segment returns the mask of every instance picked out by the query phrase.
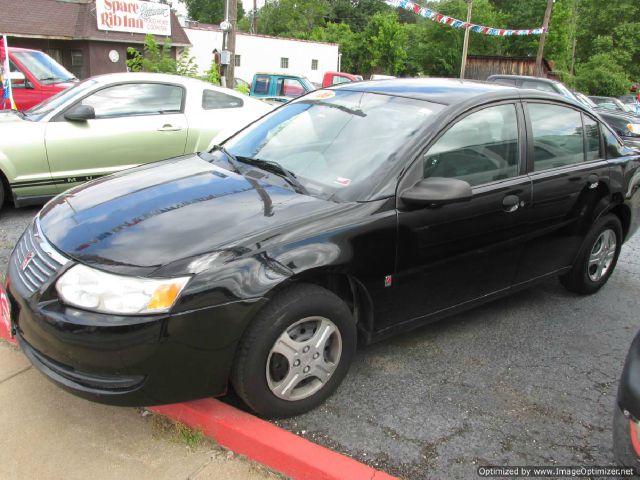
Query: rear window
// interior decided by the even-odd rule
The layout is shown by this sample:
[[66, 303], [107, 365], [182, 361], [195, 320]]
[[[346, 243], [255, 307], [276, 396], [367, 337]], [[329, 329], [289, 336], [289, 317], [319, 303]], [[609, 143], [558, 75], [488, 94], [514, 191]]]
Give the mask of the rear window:
[[260, 95], [268, 95], [270, 86], [270, 76], [257, 76], [254, 81], [254, 93]]
[[202, 108], [206, 110], [217, 109], [239, 108], [243, 106], [244, 102], [241, 98], [237, 97], [213, 90], [207, 90], [203, 91]]

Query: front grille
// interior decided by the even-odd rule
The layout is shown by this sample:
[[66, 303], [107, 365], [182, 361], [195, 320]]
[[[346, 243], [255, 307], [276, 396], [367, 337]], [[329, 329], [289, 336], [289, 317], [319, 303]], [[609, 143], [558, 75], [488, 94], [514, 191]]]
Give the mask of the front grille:
[[57, 252], [46, 240], [40, 231], [37, 219], [25, 230], [14, 250], [12, 257], [15, 271], [23, 284], [33, 294], [43, 285], [55, 275], [69, 260]]

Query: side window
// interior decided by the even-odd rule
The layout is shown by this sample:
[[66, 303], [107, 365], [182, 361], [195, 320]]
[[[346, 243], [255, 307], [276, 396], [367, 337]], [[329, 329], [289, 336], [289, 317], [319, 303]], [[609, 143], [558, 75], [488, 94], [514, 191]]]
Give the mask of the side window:
[[349, 83], [352, 81], [346, 77], [334, 76], [332, 80], [332, 85], [334, 85], [344, 83]]
[[206, 90], [203, 92], [202, 107], [205, 110], [218, 109], [239, 108], [245, 104], [242, 99], [234, 96], [212, 90]]
[[510, 78], [497, 77], [494, 81], [496, 83], [504, 85], [515, 86], [516, 84], [516, 79]]
[[586, 143], [586, 160], [589, 161], [603, 158], [601, 151], [601, 147], [599, 125], [597, 121], [583, 114], [583, 121]]
[[522, 88], [529, 89], [533, 89], [551, 93], [558, 93], [552, 86], [544, 82], [537, 82], [533, 80], [523, 80]]
[[269, 95], [270, 81], [271, 77], [267, 76], [256, 76], [254, 83], [254, 93], [260, 95]]
[[305, 90], [301, 83], [298, 80], [289, 78], [279, 79], [279, 91], [278, 95], [288, 97], [297, 97], [303, 94]]
[[579, 163], [584, 161], [584, 145], [582, 120], [580, 112], [566, 107], [548, 104], [531, 104], [527, 106], [533, 133], [534, 151], [534, 171], [544, 170]]
[[617, 158], [623, 156], [624, 156], [624, 147], [614, 133], [607, 128], [603, 127], [603, 135], [605, 142], [605, 147], [607, 159]]
[[94, 107], [96, 118], [105, 118], [127, 116], [148, 115], [168, 113], [181, 113], [184, 91], [182, 87], [162, 84], [144, 84], [136, 83], [119, 85], [100, 90], [82, 100], [81, 104]]
[[[25, 80], [11, 80], [11, 85], [12, 89], [22, 89], [26, 88], [27, 79], [25, 74]], [[10, 62], [10, 72], [13, 72], [24, 73], [11, 59]]]
[[517, 176], [519, 172], [519, 155], [517, 114], [514, 103], [486, 108], [467, 116], [451, 127], [429, 150], [424, 158], [424, 177], [438, 177], [455, 178], [466, 181], [473, 186]]

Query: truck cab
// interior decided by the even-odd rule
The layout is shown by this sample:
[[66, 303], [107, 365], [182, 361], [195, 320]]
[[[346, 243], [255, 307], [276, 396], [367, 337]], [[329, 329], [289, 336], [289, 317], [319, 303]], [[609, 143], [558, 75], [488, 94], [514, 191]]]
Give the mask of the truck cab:
[[[11, 81], [13, 98], [18, 110], [27, 110], [44, 100], [74, 85], [79, 80], [52, 58], [43, 52], [37, 50], [9, 47], [8, 51], [9, 57], [10, 72], [9, 76]], [[10, 108], [8, 100], [4, 104], [0, 104], [0, 108]]]
[[266, 73], [255, 73], [251, 87], [250, 96], [261, 98], [277, 98], [290, 99], [298, 97], [316, 89], [311, 81], [306, 78], [301, 76]]
[[343, 83], [347, 83], [361, 81], [363, 80], [363, 77], [359, 75], [355, 75], [347, 73], [339, 72], [326, 72], [323, 78], [322, 87], [324, 88]]

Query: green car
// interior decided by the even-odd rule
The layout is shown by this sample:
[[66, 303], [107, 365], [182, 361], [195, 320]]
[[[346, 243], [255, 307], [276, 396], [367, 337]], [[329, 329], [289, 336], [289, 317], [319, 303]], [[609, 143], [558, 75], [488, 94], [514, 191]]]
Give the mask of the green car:
[[272, 110], [272, 106], [229, 89], [224, 89], [199, 80], [172, 75], [136, 73], [106, 75], [90, 78], [24, 112], [0, 111], [0, 208], [6, 199], [12, 199], [16, 207], [40, 203], [80, 183], [145, 163], [209, 149], [217, 142]]

